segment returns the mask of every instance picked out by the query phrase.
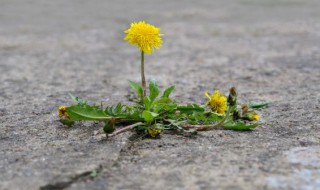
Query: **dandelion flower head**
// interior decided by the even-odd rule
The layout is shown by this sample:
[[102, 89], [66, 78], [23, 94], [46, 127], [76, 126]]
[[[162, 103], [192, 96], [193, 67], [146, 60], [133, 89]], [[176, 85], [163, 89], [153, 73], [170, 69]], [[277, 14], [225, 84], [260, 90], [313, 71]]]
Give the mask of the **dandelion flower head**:
[[258, 121], [260, 117], [259, 115], [255, 113], [254, 115], [253, 113], [252, 120], [254, 121]]
[[212, 110], [213, 111], [220, 114], [224, 114], [226, 110], [227, 106], [227, 99], [224, 95], [219, 92], [219, 90], [215, 90], [214, 95], [213, 93], [211, 97], [206, 91], [205, 94], [209, 99], [209, 102], [208, 100], [207, 105], [209, 105]]
[[124, 40], [128, 41], [128, 43], [138, 47], [141, 51], [150, 54], [153, 52], [154, 48], [159, 49], [162, 45], [163, 40], [162, 42], [161, 36], [164, 34], [160, 34], [160, 28], [158, 28], [152, 25], [148, 24], [144, 21], [140, 21], [138, 22], [134, 22], [132, 23], [130, 28], [123, 32], [127, 34]]

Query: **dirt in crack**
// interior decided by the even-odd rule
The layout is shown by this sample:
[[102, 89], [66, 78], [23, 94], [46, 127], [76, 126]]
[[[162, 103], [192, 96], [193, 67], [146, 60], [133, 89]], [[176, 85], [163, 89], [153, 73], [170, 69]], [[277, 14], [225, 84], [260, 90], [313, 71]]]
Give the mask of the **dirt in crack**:
[[58, 182], [48, 184], [41, 187], [40, 186], [40, 190], [60, 190], [64, 189], [68, 187], [72, 184], [76, 182], [91, 178], [92, 178], [92, 172], [95, 171], [98, 175], [102, 170], [102, 166], [100, 166], [94, 170], [84, 172], [80, 174], [70, 177], [69, 180], [63, 181], [56, 181]]

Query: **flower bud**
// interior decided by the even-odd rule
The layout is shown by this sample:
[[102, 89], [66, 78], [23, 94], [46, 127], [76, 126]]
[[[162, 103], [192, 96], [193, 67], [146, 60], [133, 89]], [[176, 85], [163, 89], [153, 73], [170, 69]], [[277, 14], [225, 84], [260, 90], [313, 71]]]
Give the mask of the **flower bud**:
[[227, 101], [228, 102], [230, 106], [232, 106], [236, 105], [237, 98], [237, 94], [236, 89], [237, 88], [234, 87], [230, 88], [230, 90], [229, 95]]
[[248, 112], [250, 108], [246, 105], [243, 105], [241, 109], [242, 109], [242, 115], [244, 115]]
[[104, 126], [103, 129], [103, 131], [107, 134], [109, 134], [115, 131], [115, 120], [111, 119], [112, 120], [107, 121]]

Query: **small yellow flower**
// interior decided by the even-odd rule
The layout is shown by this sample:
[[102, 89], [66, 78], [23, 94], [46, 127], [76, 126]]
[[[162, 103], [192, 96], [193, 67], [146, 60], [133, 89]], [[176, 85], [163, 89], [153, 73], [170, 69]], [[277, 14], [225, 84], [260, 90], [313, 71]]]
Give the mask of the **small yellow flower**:
[[64, 117], [68, 118], [69, 116], [67, 112], [66, 113], [67, 106], [59, 106], [59, 107], [58, 111], [59, 109], [58, 115], [59, 113], [59, 117], [62, 117], [60, 118]]
[[124, 31], [127, 35], [124, 39], [125, 40], [129, 42], [127, 43], [137, 46], [140, 50], [141, 51], [150, 54], [152, 53], [154, 48], [158, 49], [161, 47], [163, 40], [162, 42], [161, 36], [164, 34], [160, 34], [160, 28], [156, 28], [155, 26], [148, 24], [144, 21], [140, 21], [138, 22], [134, 22], [132, 23], [130, 28]]
[[251, 121], [258, 121], [260, 117], [256, 112], [252, 110], [253, 111], [249, 111], [244, 114], [243, 119]]
[[255, 113], [254, 115], [253, 113], [252, 120], [254, 121], [258, 121], [260, 117], [259, 115]]
[[209, 98], [209, 102], [208, 100], [207, 105], [209, 105], [213, 111], [220, 114], [224, 114], [226, 110], [227, 106], [227, 99], [224, 95], [219, 93], [219, 90], [215, 90], [214, 94], [212, 94], [211, 98], [210, 96], [207, 91], [206, 93], [205, 91], [205, 95]]
[[157, 137], [160, 133], [161, 135], [162, 130], [154, 127], [150, 128], [147, 130], [147, 131], [149, 135], [153, 138]]

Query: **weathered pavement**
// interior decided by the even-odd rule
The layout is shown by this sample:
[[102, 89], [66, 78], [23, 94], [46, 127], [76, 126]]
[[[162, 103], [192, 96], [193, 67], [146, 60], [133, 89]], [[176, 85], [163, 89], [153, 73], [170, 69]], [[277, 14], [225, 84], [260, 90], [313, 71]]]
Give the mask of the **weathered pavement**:
[[[35, 1], [1, 0], [0, 5], [0, 184], [0, 189], [175, 189], [317, 189], [320, 184], [320, 107], [320, 23], [320, 2], [316, 0], [283, 0], [257, 1], [250, 0], [218, 1], [207, 0], [199, 1], [113, 1], [93, 0], [89, 1], [75, 0]], [[162, 87], [176, 84], [175, 98], [182, 102], [206, 102], [203, 92], [219, 89], [226, 94], [230, 86], [237, 86], [242, 102], [250, 100], [267, 100], [273, 102], [272, 106], [259, 112], [261, 116], [260, 127], [250, 132], [238, 132], [219, 130], [201, 133], [195, 139], [167, 134], [160, 139], [137, 139], [129, 133], [118, 136], [110, 140], [105, 140], [99, 124], [91, 123], [78, 124], [70, 129], [59, 124], [56, 112], [58, 106], [72, 104], [67, 93], [72, 93], [90, 101], [111, 104], [117, 101], [127, 101], [126, 96], [130, 91], [126, 79], [139, 81], [139, 54], [136, 48], [128, 45], [123, 40], [123, 31], [130, 23], [141, 19], [158, 26], [165, 35], [163, 47], [152, 55], [146, 57], [146, 67], [147, 79], [155, 78]], [[99, 172], [95, 178], [89, 177], [93, 170]]]

